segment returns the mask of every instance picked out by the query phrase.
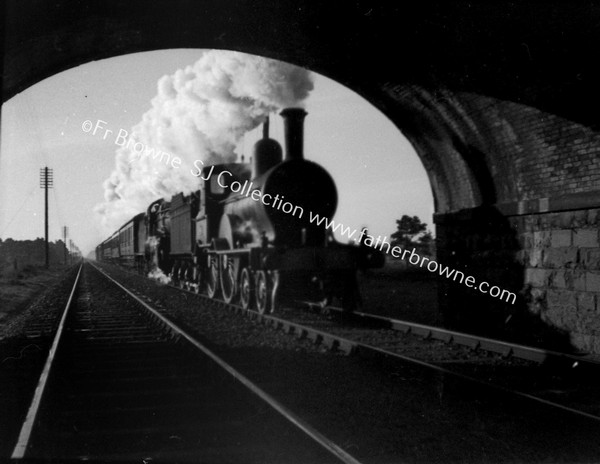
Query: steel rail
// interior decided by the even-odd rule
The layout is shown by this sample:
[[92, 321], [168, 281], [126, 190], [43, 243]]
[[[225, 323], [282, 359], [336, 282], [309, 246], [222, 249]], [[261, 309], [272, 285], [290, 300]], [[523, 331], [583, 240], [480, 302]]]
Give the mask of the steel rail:
[[46, 387], [59, 344], [62, 337], [63, 332], [67, 315], [72, 303], [73, 299], [79, 280], [83, 265], [83, 262], [79, 267], [69, 298], [64, 309], [46, 361], [35, 390], [34, 395], [23, 424], [15, 447], [11, 456], [12, 459], [20, 459], [24, 458], [29, 442], [33, 428]]
[[289, 421], [324, 448], [343, 462], [349, 464], [361, 464], [358, 460], [317, 430], [311, 426], [298, 416], [270, 395], [263, 390], [196, 339], [187, 333], [163, 315], [101, 269], [90, 263], [98, 271], [139, 303], [170, 330], [175, 335], [181, 337], [198, 349], [253, 393], [259, 397]]
[[[363, 312], [353, 312], [352, 315], [387, 324], [393, 329], [406, 333], [413, 333], [426, 339], [430, 338], [450, 343], [454, 343], [474, 349], [479, 349], [500, 354], [506, 357], [512, 356], [521, 359], [536, 362], [541, 364], [549, 360], [560, 360], [571, 363], [571, 367], [575, 367], [581, 363], [586, 363], [600, 369], [600, 360], [584, 355], [575, 355], [542, 348], [534, 347], [520, 344], [442, 328]], [[342, 312], [342, 308], [326, 306], [326, 309]]]
[[292, 332], [291, 328], [298, 331], [299, 335], [308, 334], [314, 334], [312, 337], [317, 343], [323, 340], [328, 340], [327, 345], [334, 349], [342, 346], [344, 352], [351, 353], [359, 351], [377, 353], [424, 367], [449, 375], [482, 385], [527, 399], [596, 421], [600, 421], [600, 416], [598, 416], [566, 406], [517, 390], [505, 387], [445, 368], [435, 364], [407, 356], [374, 346], [329, 333], [273, 316], [267, 315], [261, 315], [259, 320], [263, 320], [277, 328], [280, 327], [287, 330], [288, 333]]

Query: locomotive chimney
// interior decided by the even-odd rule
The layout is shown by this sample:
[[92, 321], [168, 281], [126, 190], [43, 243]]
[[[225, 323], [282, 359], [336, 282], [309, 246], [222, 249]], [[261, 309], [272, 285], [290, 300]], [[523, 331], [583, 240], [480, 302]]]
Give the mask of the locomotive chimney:
[[267, 116], [264, 123], [263, 124], [263, 139], [268, 139], [269, 137], [269, 131], [270, 121], [269, 116]]
[[252, 177], [253, 179], [261, 175], [268, 170], [282, 161], [282, 149], [278, 142], [269, 138], [269, 118], [267, 117], [263, 125], [263, 138], [256, 143], [254, 147], [254, 153], [252, 159]]
[[284, 119], [285, 144], [286, 146], [286, 160], [299, 160], [303, 159], [303, 125], [304, 119], [308, 112], [301, 108], [288, 108], [283, 110], [280, 114]]

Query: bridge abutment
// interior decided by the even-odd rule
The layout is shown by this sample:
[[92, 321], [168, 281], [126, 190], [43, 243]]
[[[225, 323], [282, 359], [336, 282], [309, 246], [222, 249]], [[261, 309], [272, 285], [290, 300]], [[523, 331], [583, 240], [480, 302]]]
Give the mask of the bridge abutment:
[[529, 343], [542, 343], [563, 349], [573, 348], [600, 354], [600, 239], [599, 232], [600, 184], [600, 136], [596, 130], [525, 105], [467, 93], [398, 86], [391, 88], [390, 93], [406, 113], [396, 120], [402, 124], [411, 112], [419, 115], [402, 129], [417, 151], [429, 173], [436, 203], [437, 247], [439, 261], [466, 275], [516, 294], [516, 303], [503, 301], [453, 280], [444, 279], [440, 284], [440, 302], [447, 324], [457, 329], [497, 336], [506, 336]]

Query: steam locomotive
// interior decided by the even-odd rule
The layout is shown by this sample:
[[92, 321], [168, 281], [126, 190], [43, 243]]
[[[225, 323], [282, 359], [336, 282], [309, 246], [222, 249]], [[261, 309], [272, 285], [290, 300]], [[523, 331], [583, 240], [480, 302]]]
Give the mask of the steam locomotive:
[[303, 157], [303, 125], [306, 112], [298, 107], [283, 110], [286, 153], [285, 161], [280, 144], [269, 137], [268, 118], [263, 128], [263, 138], [256, 143], [251, 163], [234, 163], [206, 166], [195, 163], [200, 188], [189, 195], [177, 194], [169, 201], [162, 199], [153, 202], [144, 213], [136, 215], [96, 248], [96, 258], [136, 269], [151, 276], [164, 275], [174, 284], [231, 303], [238, 303], [245, 309], [254, 308], [261, 313], [268, 313], [288, 302], [306, 300], [328, 304], [339, 303], [346, 311], [352, 311], [360, 302], [357, 279], [357, 270], [383, 265], [383, 254], [363, 245], [346, 245], [335, 241], [332, 235], [315, 217], [331, 219], [337, 207], [337, 192], [334, 181], [326, 170]]

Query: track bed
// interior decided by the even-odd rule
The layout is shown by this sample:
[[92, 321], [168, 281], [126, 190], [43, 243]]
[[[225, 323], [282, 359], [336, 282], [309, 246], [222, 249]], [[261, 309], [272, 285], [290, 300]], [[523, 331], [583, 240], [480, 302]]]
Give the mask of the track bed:
[[77, 296], [67, 318], [64, 332], [26, 454], [26, 458], [136, 460], [208, 462], [340, 462], [315, 442], [233, 378], [219, 366], [172, 335], [145, 313], [142, 307], [90, 267], [86, 266]]
[[596, 438], [600, 432], [600, 423], [505, 392], [408, 362], [358, 350], [356, 354], [348, 356], [339, 351], [330, 351], [326, 344], [315, 344], [310, 337], [299, 338], [296, 331], [291, 335], [282, 330], [274, 330], [272, 324], [262, 325], [256, 315], [245, 317], [226, 305], [136, 276], [111, 266], [101, 266], [114, 277], [171, 318], [208, 343], [225, 359], [280, 401], [288, 406], [364, 463], [423, 462], [596, 462], [600, 456], [600, 447]]

